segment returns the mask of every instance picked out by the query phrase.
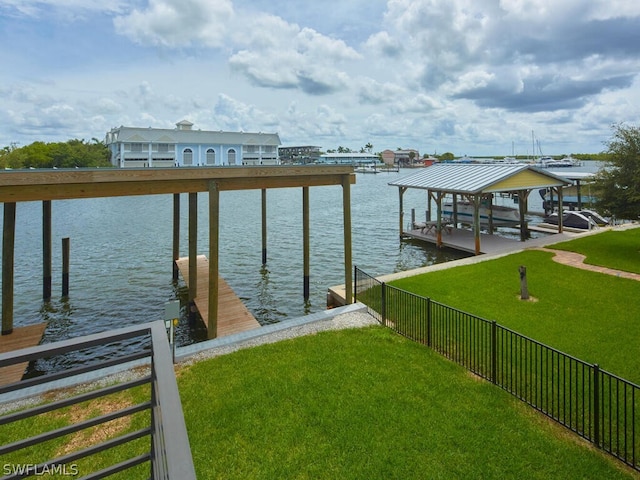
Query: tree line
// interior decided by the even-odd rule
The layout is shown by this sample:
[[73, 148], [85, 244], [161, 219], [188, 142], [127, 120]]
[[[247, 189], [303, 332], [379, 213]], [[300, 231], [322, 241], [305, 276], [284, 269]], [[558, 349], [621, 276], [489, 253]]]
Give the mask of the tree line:
[[73, 139], [66, 142], [55, 142], [47, 143], [38, 141], [24, 147], [7, 146], [0, 149], [0, 169], [25, 169], [62, 168], [111, 167], [109, 150], [104, 143], [94, 138], [91, 142], [77, 139]]

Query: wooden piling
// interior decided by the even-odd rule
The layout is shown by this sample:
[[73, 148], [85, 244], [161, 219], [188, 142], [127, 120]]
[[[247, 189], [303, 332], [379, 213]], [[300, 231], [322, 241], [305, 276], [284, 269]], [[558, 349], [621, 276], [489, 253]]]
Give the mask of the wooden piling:
[[16, 202], [4, 203], [3, 229], [2, 264], [2, 326], [1, 335], [11, 334], [13, 330], [14, 279], [14, 257], [15, 235], [16, 207]]
[[52, 293], [52, 247], [51, 224], [51, 201], [45, 201], [42, 202], [43, 212], [43, 224], [42, 228], [43, 244], [43, 301], [48, 303], [51, 299]]
[[173, 269], [173, 281], [177, 282], [179, 278], [179, 271], [178, 267], [176, 263], [179, 257], [180, 233], [180, 193], [173, 194], [173, 263], [172, 261]]
[[267, 193], [266, 189], [261, 189], [262, 209], [262, 266], [266, 265], [267, 261]]
[[344, 247], [345, 284], [345, 301], [347, 304], [351, 304], [353, 300], [353, 277], [352, 254], [352, 233], [351, 210], [350, 183], [350, 179], [347, 177], [343, 177], [342, 183], [343, 195], [343, 225]]
[[69, 282], [70, 260], [70, 239], [67, 237], [62, 239], [62, 263], [63, 261], [62, 270], [62, 297], [65, 298], [69, 296]]
[[310, 294], [310, 260], [309, 262], [310, 254], [310, 226], [309, 187], [303, 187], [303, 265], [303, 297], [305, 302], [309, 300]]
[[218, 334], [219, 296], [219, 192], [218, 183], [211, 181], [209, 185], [209, 262], [208, 279], [209, 283], [208, 296], [208, 321], [207, 326], [209, 339], [217, 338]]

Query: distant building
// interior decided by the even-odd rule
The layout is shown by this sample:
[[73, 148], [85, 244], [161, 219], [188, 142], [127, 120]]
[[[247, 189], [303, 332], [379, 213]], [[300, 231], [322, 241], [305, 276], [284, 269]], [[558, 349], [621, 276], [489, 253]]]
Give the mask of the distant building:
[[317, 163], [321, 154], [320, 146], [290, 146], [288, 147], [279, 147], [278, 153], [281, 163], [288, 164], [300, 164]]
[[278, 148], [280, 141], [278, 133], [265, 133], [210, 131], [194, 130], [191, 122], [184, 120], [176, 124], [176, 129], [166, 129], [127, 127], [122, 126], [114, 128], [106, 134], [105, 142], [111, 153], [111, 163], [118, 168], [146, 167], [216, 166], [237, 165], [278, 165]]
[[407, 149], [391, 150], [389, 149], [380, 153], [384, 163], [388, 165], [397, 165], [402, 167], [423, 166], [423, 161], [420, 157], [419, 151], [414, 149]]
[[377, 163], [379, 159], [378, 155], [369, 153], [359, 153], [351, 152], [349, 153], [330, 153], [324, 154], [319, 157], [318, 163], [349, 165], [360, 165], [364, 164]]

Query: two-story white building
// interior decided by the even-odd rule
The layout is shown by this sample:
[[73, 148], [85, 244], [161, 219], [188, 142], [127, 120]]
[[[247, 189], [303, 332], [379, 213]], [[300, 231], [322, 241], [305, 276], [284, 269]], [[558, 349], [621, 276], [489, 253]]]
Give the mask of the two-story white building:
[[176, 124], [176, 129], [167, 129], [128, 127], [121, 126], [114, 128], [106, 134], [105, 142], [111, 153], [111, 163], [118, 168], [149, 167], [212, 166], [241, 165], [278, 165], [278, 147], [281, 143], [278, 133], [265, 133], [210, 131], [194, 130], [191, 122], [184, 120]]

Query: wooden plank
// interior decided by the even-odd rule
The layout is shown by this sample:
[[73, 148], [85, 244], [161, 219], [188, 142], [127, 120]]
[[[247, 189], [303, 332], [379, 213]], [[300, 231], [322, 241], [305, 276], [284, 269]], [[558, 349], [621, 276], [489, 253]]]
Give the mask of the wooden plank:
[[[219, 293], [218, 312], [217, 337], [221, 337], [261, 327], [260, 325], [235, 293], [222, 277], [219, 277], [218, 282]], [[209, 274], [209, 262], [205, 255], [197, 255], [197, 285], [195, 303], [205, 324], [208, 328]], [[175, 261], [188, 287], [189, 275], [189, 264], [188, 257], [183, 257]]]
[[[46, 326], [46, 322], [38, 324], [14, 328], [12, 334], [0, 336], [0, 353], [10, 352], [11, 351], [38, 345], [42, 339]], [[28, 361], [22, 363], [6, 367], [0, 368], [0, 385], [3, 385], [20, 381], [28, 365]]]

